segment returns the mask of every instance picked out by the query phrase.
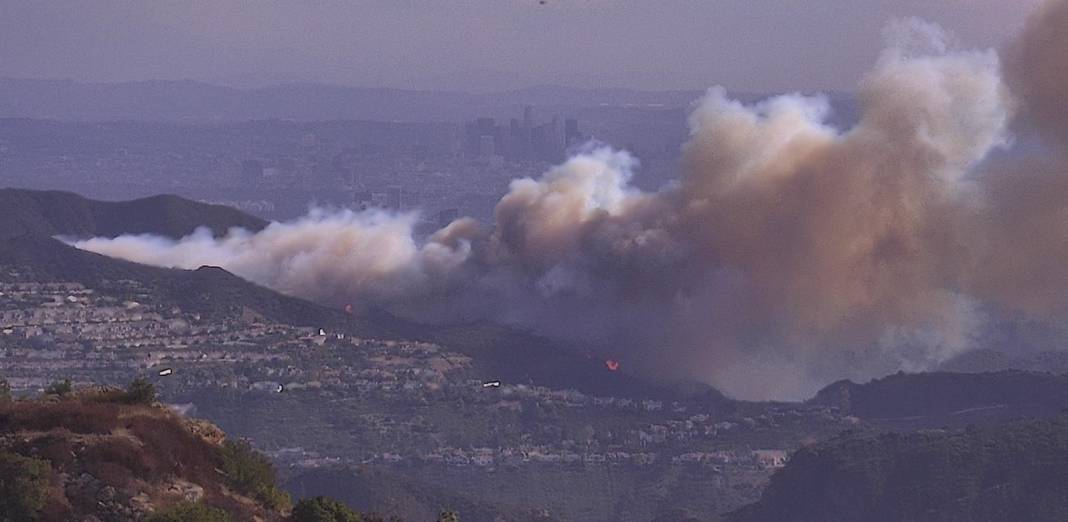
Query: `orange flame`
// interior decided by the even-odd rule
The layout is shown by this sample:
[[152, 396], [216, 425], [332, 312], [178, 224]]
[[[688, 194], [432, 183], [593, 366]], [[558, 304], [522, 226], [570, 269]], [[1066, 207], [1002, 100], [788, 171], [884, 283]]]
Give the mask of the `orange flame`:
[[611, 359], [609, 359], [604, 362], [609, 371], [618, 371], [620, 366], [619, 362], [615, 360]]

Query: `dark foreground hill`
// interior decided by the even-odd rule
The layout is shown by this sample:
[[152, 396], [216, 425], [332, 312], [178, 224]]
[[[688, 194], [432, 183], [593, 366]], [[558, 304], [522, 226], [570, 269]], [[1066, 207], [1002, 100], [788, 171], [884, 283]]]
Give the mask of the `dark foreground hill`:
[[[94, 391], [36, 400], [0, 400], [0, 520], [140, 520], [153, 513], [160, 516], [173, 510], [181, 520], [192, 510], [217, 514], [225, 518], [202, 518], [198, 520], [272, 520], [281, 518], [280, 509], [287, 509], [288, 502], [277, 489], [270, 489], [275, 499], [251, 491], [242, 493], [242, 480], [235, 472], [245, 472], [257, 460], [253, 452], [242, 455], [253, 460], [234, 464], [233, 444], [224, 444], [225, 435], [210, 423], [182, 418], [160, 407], [122, 403], [120, 391]], [[271, 470], [266, 465], [264, 481]]]
[[199, 227], [208, 227], [218, 236], [232, 227], [240, 227], [252, 230], [260, 230], [266, 226], [267, 222], [226, 206], [202, 204], [175, 196], [163, 195], [122, 202], [106, 202], [91, 200], [72, 193], [56, 191], [39, 191], [15, 189], [0, 189], [0, 239], [30, 234], [49, 237], [59, 235], [81, 237], [104, 236], [113, 237], [124, 234], [140, 234], [147, 233], [177, 238], [187, 235]]
[[1033, 420], [980, 429], [922, 431], [917, 433], [843, 437], [796, 451], [788, 465], [773, 477], [761, 500], [727, 518], [733, 522], [840, 522], [865, 520], [870, 522], [1029, 521], [1035, 522], [1068, 520], [1068, 443], [1068, 418], [1062, 417], [1049, 420]]

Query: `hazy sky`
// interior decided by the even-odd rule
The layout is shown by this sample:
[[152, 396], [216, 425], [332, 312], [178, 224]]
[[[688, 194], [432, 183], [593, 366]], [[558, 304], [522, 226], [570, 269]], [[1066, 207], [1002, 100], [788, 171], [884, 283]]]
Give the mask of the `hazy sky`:
[[194, 79], [236, 85], [305, 81], [364, 86], [488, 90], [543, 84], [692, 90], [718, 83], [739, 90], [851, 89], [860, 73], [868, 68], [881, 46], [881, 28], [894, 17], [916, 16], [942, 24], [965, 46], [995, 46], [1017, 28], [1038, 0], [543, 0], [465, 0], [241, 1], [58, 1], [0, 0], [0, 76], [106, 81], [157, 79]]

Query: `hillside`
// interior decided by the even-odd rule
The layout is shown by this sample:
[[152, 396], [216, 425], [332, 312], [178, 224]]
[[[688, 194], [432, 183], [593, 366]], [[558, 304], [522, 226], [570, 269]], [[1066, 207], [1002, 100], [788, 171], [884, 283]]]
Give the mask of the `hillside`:
[[0, 519], [31, 520], [137, 520], [153, 512], [166, 511], [190, 502], [225, 511], [235, 520], [270, 520], [280, 518], [280, 513], [260, 501], [234, 491], [241, 486], [222, 469], [230, 469], [227, 459], [231, 457], [222, 432], [209, 423], [182, 418], [161, 407], [126, 404], [121, 401], [120, 392], [96, 390], [80, 392], [62, 399], [53, 397], [40, 400], [0, 401], [0, 468], [5, 468], [0, 475]]
[[72, 193], [56, 191], [38, 191], [15, 189], [0, 189], [0, 239], [16, 237], [28, 234], [52, 237], [59, 235], [79, 237], [102, 236], [112, 237], [124, 234], [155, 234], [175, 238], [186, 236], [200, 226], [208, 227], [218, 236], [232, 227], [241, 227], [257, 231], [268, 225], [265, 221], [225, 206], [198, 203], [175, 196], [163, 195], [122, 202], [104, 202], [87, 199]]
[[733, 522], [827, 522], [863, 520], [873, 522], [910, 521], [1059, 521], [1068, 519], [1068, 469], [1063, 464], [1068, 458], [1068, 418], [1061, 417], [1051, 420], [1018, 422], [992, 428], [844, 437], [798, 450], [785, 468], [775, 475], [759, 502], [738, 511], [728, 518]]
[[57, 240], [53, 236], [87, 237], [145, 233], [177, 238], [187, 235], [199, 227], [207, 227], [219, 235], [233, 227], [260, 230], [267, 222], [226, 206], [201, 204], [175, 196], [162, 195], [122, 202], [94, 201], [69, 192], [0, 189], [0, 268], [0, 281], [70, 281], [97, 288], [121, 281], [137, 281], [154, 299], [213, 319], [234, 319], [250, 313], [273, 321], [300, 326], [324, 327], [379, 336], [412, 335], [420, 332], [415, 326], [383, 312], [372, 310], [356, 318], [342, 312], [278, 293], [247, 281], [216, 267], [203, 267], [193, 271], [146, 266], [77, 249]]
[[[201, 315], [205, 319], [229, 322], [251, 314], [279, 323], [348, 332], [369, 337], [403, 339], [424, 339], [453, 346], [460, 352], [475, 358], [484, 378], [526, 383], [530, 382], [606, 395], [668, 398], [679, 395], [672, 390], [644, 382], [624, 373], [612, 374], [605, 372], [603, 361], [583, 357], [572, 351], [553, 346], [549, 341], [530, 334], [485, 324], [450, 327], [436, 327], [409, 322], [380, 310], [367, 310], [355, 315], [285, 295], [254, 284], [217, 267], [202, 267], [193, 271], [148, 266], [80, 250], [48, 237], [30, 234], [0, 240], [0, 281], [61, 281], [76, 282], [106, 291], [120, 281], [135, 281], [155, 302]], [[706, 396], [710, 405], [719, 405], [726, 400], [714, 389], [704, 387], [686, 394]]]
[[[267, 223], [225, 206], [201, 204], [169, 195], [123, 202], [99, 202], [64, 192], [0, 189], [0, 270], [0, 281], [69, 281], [98, 289], [123, 280], [137, 281], [154, 300], [217, 320], [233, 320], [249, 313], [280, 323], [349, 332], [367, 337], [424, 339], [452, 346], [477, 360], [485, 379], [499, 379], [508, 382], [531, 382], [604, 395], [668, 398], [679, 395], [673, 390], [651, 385], [623, 373], [610, 375], [605, 372], [603, 360], [580, 356], [574, 351], [554, 347], [549, 341], [530, 334], [487, 324], [434, 327], [403, 320], [379, 309], [364, 310], [355, 316], [258, 286], [217, 267], [203, 267], [193, 271], [152, 267], [80, 250], [50, 237], [56, 235], [93, 236], [114, 236], [131, 233], [149, 233], [178, 238], [204, 225], [221, 234], [234, 225], [257, 230]], [[719, 405], [724, 398], [714, 389], [704, 387], [686, 394], [706, 394], [710, 404]]]
[[730, 408], [732, 402], [714, 387], [697, 383], [683, 383], [670, 385], [643, 380], [625, 372], [606, 372], [604, 360], [590, 354], [582, 355], [581, 347], [564, 348], [534, 334], [488, 323], [479, 323], [453, 326], [423, 327], [421, 337], [449, 346], [474, 359], [484, 380], [499, 380], [510, 383], [533, 383], [554, 388], [575, 389], [590, 395], [666, 399], [690, 399], [699, 401], [711, 411]]
[[[446, 327], [411, 324], [376, 310], [354, 315], [287, 296], [253, 284], [213, 266], [186, 271], [151, 267], [79, 250], [42, 232], [0, 237], [1, 341], [6, 352], [0, 372], [20, 395], [33, 394], [61, 377], [80, 383], [120, 384], [138, 376], [151, 378], [167, 398], [237, 436], [248, 437], [275, 460], [294, 492], [336, 494], [360, 507], [422, 519], [442, 508], [456, 508], [470, 521], [493, 520], [500, 514], [517, 521], [551, 516], [563, 520], [649, 520], [681, 506], [705, 518], [754, 501], [770, 473], [752, 458], [750, 443], [760, 448], [791, 448], [800, 437], [837, 433], [846, 422], [821, 410], [769, 411], [774, 405], [736, 403], [704, 385], [670, 387], [647, 382], [623, 369], [612, 372], [603, 359], [581, 346], [561, 347], [530, 334], [495, 325], [473, 324]], [[726, 473], [706, 454], [729, 461]], [[111, 233], [128, 231], [121, 223]]]
[[256, 285], [216, 267], [204, 267], [191, 271], [153, 267], [107, 257], [78, 249], [46, 236], [29, 234], [0, 240], [0, 281], [68, 281], [105, 289], [122, 281], [134, 281], [156, 301], [216, 320], [233, 320], [249, 312], [273, 321], [300, 326], [325, 327], [382, 336], [398, 335], [403, 331], [417, 333], [413, 326], [382, 312], [372, 312], [360, 317], [353, 317], [343, 312], [284, 295]]

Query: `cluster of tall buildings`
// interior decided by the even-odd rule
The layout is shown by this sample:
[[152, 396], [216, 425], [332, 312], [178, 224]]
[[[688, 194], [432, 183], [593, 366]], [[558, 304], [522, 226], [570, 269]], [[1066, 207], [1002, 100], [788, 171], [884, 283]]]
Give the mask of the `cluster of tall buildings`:
[[463, 148], [466, 157], [488, 159], [500, 158], [510, 161], [559, 161], [568, 147], [578, 144], [585, 140], [579, 129], [578, 120], [574, 118], [559, 119], [555, 116], [547, 122], [540, 123], [536, 122], [533, 108], [528, 106], [524, 108], [523, 119], [511, 118], [507, 125], [499, 124], [492, 118], [479, 118], [465, 124]]
[[370, 208], [382, 208], [397, 211], [403, 209], [403, 189], [399, 186], [389, 186], [385, 192], [361, 191], [356, 191], [353, 196], [353, 201], [358, 209], [362, 210]]

